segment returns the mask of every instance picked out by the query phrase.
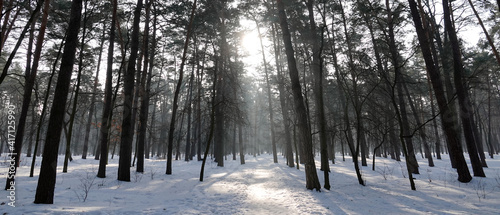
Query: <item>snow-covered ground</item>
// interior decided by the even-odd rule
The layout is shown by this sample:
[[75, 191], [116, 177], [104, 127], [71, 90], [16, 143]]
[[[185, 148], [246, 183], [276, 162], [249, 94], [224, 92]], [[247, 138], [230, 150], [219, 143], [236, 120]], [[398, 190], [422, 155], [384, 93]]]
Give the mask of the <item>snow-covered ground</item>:
[[[30, 158], [22, 158], [22, 166], [18, 169], [15, 207], [9, 206], [9, 193], [2, 189], [0, 193], [0, 214], [201, 214], [500, 214], [500, 159], [487, 159], [489, 167], [485, 169], [486, 178], [475, 177], [470, 183], [461, 183], [456, 180], [457, 174], [450, 166], [447, 156], [443, 156], [444, 160], [435, 160], [436, 167], [428, 167], [424, 159], [418, 156], [421, 175], [415, 175], [417, 191], [411, 191], [404, 163], [382, 158], [376, 160], [376, 171], [371, 171], [371, 163], [361, 171], [368, 186], [362, 186], [358, 184], [351, 159], [347, 157], [344, 163], [339, 155], [336, 164], [331, 165], [330, 182], [332, 186], [330, 190], [313, 191], [305, 189], [305, 178], [303, 166], [299, 170], [287, 167], [282, 157], [278, 164], [272, 163], [272, 155], [263, 155], [254, 157], [246, 155], [246, 165], [240, 165], [238, 160], [225, 160], [225, 167], [218, 167], [212, 162], [207, 162], [204, 182], [199, 182], [200, 162], [173, 161], [173, 175], [165, 175], [166, 160], [146, 160], [144, 174], [135, 174], [135, 168], [131, 167], [131, 182], [117, 182], [117, 156], [108, 165], [106, 179], [95, 178], [98, 167], [98, 161], [91, 159], [83, 160], [76, 156], [74, 161], [70, 163], [68, 173], [62, 173], [62, 165], [63, 157], [59, 157], [59, 166], [53, 205], [38, 205], [33, 203], [38, 176], [28, 178]], [[6, 158], [2, 154], [0, 174], [2, 187], [7, 173]], [[85, 185], [89, 187], [87, 200], [83, 202]], [[323, 186], [323, 172], [318, 170], [320, 180]]]

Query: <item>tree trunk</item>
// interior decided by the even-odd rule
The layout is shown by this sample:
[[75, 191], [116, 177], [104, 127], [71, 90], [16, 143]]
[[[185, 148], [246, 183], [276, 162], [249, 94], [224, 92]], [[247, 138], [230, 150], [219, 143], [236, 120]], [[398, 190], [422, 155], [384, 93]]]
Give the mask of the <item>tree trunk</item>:
[[67, 134], [66, 143], [64, 163], [63, 168], [63, 172], [66, 173], [68, 165], [68, 160], [72, 160], [71, 155], [71, 145], [72, 137], [74, 122], [77, 110], [78, 104], [79, 93], [81, 82], [81, 76], [83, 68], [83, 53], [85, 44], [87, 25], [88, 18], [87, 15], [88, 12], [87, 7], [89, 1], [85, 0], [84, 7], [84, 12], [85, 12], [83, 20], [83, 30], [80, 45], [79, 61], [78, 65], [77, 82], [75, 88], [73, 101], [73, 105], [69, 121], [69, 126]]
[[85, 134], [83, 147], [82, 154], [82, 159], [86, 159], [87, 157], [88, 150], [88, 146], [90, 131], [92, 122], [92, 118], [94, 113], [96, 96], [98, 84], [100, 67], [101, 63], [103, 47], [105, 39], [106, 31], [105, 32], [106, 26], [106, 22], [104, 22], [103, 25], [103, 34], [101, 38], [101, 42], [99, 47], [98, 64], [96, 70], [96, 75], [94, 81], [93, 89], [91, 98], [89, 111], [87, 120], [87, 124], [85, 130]]
[[274, 23], [272, 25], [272, 34], [274, 50], [275, 54], [275, 59], [277, 72], [278, 84], [279, 97], [282, 115], [283, 117], [283, 123], [285, 135], [286, 154], [287, 162], [287, 166], [294, 168], [294, 162], [292, 144], [292, 140], [290, 132], [290, 125], [289, 121], [291, 120], [288, 113], [288, 107], [286, 103], [287, 97], [288, 97], [285, 90], [285, 79], [282, 73], [282, 66], [280, 62], [279, 56], [281, 56], [280, 52], [281, 48], [278, 41], [276, 37], [277, 32]]
[[430, 44], [431, 42], [422, 23], [420, 15], [418, 11], [416, 2], [413, 0], [409, 0], [409, 5], [411, 10], [411, 14], [415, 25], [420, 46], [425, 62], [428, 74], [429, 74], [439, 108], [442, 114], [441, 118], [445, 134], [449, 144], [450, 155], [452, 152], [457, 166], [458, 180], [465, 183], [471, 181], [472, 179], [468, 169], [466, 161], [465, 161], [456, 130], [457, 126], [452, 119], [450, 120], [453, 116], [445, 96], [443, 87], [439, 73], [439, 71], [432, 57], [431, 47]]
[[289, 73], [291, 81], [296, 114], [299, 124], [299, 134], [302, 144], [304, 147], [305, 162], [306, 184], [306, 189], [316, 189], [318, 192], [321, 188], [321, 186], [317, 175], [313, 152], [312, 142], [310, 129], [307, 122], [307, 116], [301, 89], [297, 66], [291, 41], [291, 38], [284, 7], [282, 0], [277, 0], [279, 18], [283, 36], [283, 40], [285, 47], [287, 57]]
[[408, 102], [414, 117], [418, 126], [422, 126], [419, 132], [422, 142], [424, 146], [425, 158], [429, 159], [428, 160], [428, 165], [433, 168], [434, 164], [429, 145], [428, 146], [427, 138], [424, 125], [419, 117], [416, 109], [408, 89], [406, 83], [403, 83], [403, 87], [407, 96]]
[[130, 181], [130, 170], [131, 158], [133, 135], [133, 112], [132, 105], [134, 85], [134, 77], [136, 70], [136, 62], [139, 46], [139, 31], [140, 15], [143, 4], [142, 0], [138, 0], [134, 12], [134, 16], [131, 45], [131, 51], [126, 72], [124, 76], [124, 97], [123, 112], [122, 129], [120, 141], [120, 151], [118, 171], [118, 181]]
[[[37, 17], [40, 10], [45, 0], [38, 0], [36, 6], [36, 7], [31, 14], [29, 19], [19, 36], [18, 40], [13, 50], [10, 54], [5, 64], [1, 74], [0, 75], [0, 86], [3, 81], [7, 75], [9, 68], [12, 63], [15, 56], [27, 32], [35, 18]], [[4, 37], [2, 43], [2, 50], [3, 48], [3, 42], [5, 41], [5, 37], [7, 36], [3, 35]], [[17, 134], [21, 131], [17, 130]], [[6, 16], [6, 19], [8, 19], [8, 16]]]
[[[314, 15], [313, 8], [314, 0], [308, 0], [306, 4], [308, 9], [310, 29], [312, 37], [311, 36], [311, 42], [313, 46], [312, 54], [313, 52], [313, 60], [311, 66], [311, 71], [314, 77], [314, 91], [316, 107], [316, 112], [317, 124], [319, 131], [320, 146], [321, 156], [321, 169], [324, 173], [324, 189], [330, 190], [329, 174], [330, 170], [329, 166], [327, 142], [328, 142], [326, 130], [327, 126], [324, 107], [323, 90], [323, 64], [322, 60], [323, 38], [323, 34], [324, 28], [321, 28], [321, 33], [318, 37], [317, 27], [314, 19]], [[321, 44], [318, 42], [321, 41]]]
[[109, 36], [109, 41], [107, 61], [107, 65], [105, 87], [105, 92], [103, 106], [103, 112], [101, 120], [100, 136], [99, 143], [97, 146], [100, 150], [100, 157], [99, 166], [98, 170], [97, 177], [102, 178], [106, 178], [106, 168], [108, 153], [108, 146], [109, 138], [108, 138], [111, 122], [111, 112], [113, 104], [112, 101], [112, 89], [113, 67], [114, 44], [115, 38], [115, 29], [117, 14], [117, 0], [112, 0], [112, 17]]
[[[437, 123], [437, 119], [433, 119], [433, 125], [434, 135], [436, 139], [435, 142], [435, 148], [436, 158], [440, 160], [441, 158], [441, 143], [439, 134], [438, 129]], [[429, 94], [431, 102], [431, 112], [432, 116], [436, 116], [436, 114], [434, 102], [434, 98], [431, 91], [429, 90]], [[430, 79], [428, 79], [428, 81], [429, 89], [432, 87], [430, 81]]]
[[[147, 122], [149, 111], [149, 98], [152, 75], [151, 72], [153, 70], [148, 67], [149, 65], [152, 69], [152, 64], [150, 66], [149, 51], [149, 35], [150, 21], [149, 21], [151, 6], [154, 0], [146, 0], [146, 21], [144, 29], [144, 64], [140, 87], [141, 91], [141, 104], [139, 116], [139, 130], [137, 146], [137, 165], [136, 172], [144, 172], [144, 159], [146, 139], [147, 126]], [[155, 46], [151, 46], [153, 51], [155, 48]]]
[[174, 95], [174, 98], [172, 106], [172, 112], [169, 131], [168, 136], [168, 142], [167, 163], [166, 174], [172, 174], [172, 151], [174, 136], [176, 116], [177, 114], [179, 94], [181, 89], [182, 81], [183, 79], [184, 67], [186, 60], [187, 51], [190, 37], [192, 33], [192, 26], [196, 10], [196, 0], [193, 3], [192, 9], [188, 26], [187, 27], [187, 32], [185, 41], [183, 49], [183, 53], [180, 67], [178, 83], [177, 83]]
[[[22, 147], [24, 135], [25, 126], [30, 103], [31, 103], [31, 96], [37, 73], [38, 63], [40, 59], [42, 46], [44, 40], [45, 30], [47, 22], [47, 17], [49, 6], [48, 0], [44, 5], [44, 14], [42, 18], [42, 22], [39, 33], [37, 38], [37, 42], [33, 59], [33, 64], [30, 70], [31, 57], [31, 53], [28, 53], [27, 59], [28, 63], [26, 66], [27, 68], [25, 78], [24, 90], [22, 107], [17, 126], [14, 146], [14, 150], [11, 154], [11, 160], [15, 160], [14, 170], [8, 172], [5, 189], [8, 190], [15, 181], [16, 174], [19, 164], [22, 151]], [[8, 68], [14, 56], [28, 29], [32, 24], [42, 5], [43, 0], [37, 2], [37, 5], [23, 31], [19, 37], [18, 42], [15, 47], [4, 66], [3, 72], [0, 77], [0, 85], [7, 74]], [[28, 50], [28, 52], [31, 52], [32, 42], [31, 40]]]
[[240, 160], [240, 164], [245, 164], [244, 151], [243, 141], [242, 126], [241, 124], [238, 124], [238, 133], [239, 139], [238, 143], [239, 149]]
[[68, 33], [66, 40], [57, 83], [54, 95], [48, 127], [46, 138], [46, 143], [44, 149], [40, 173], [34, 203], [53, 204], [54, 192], [56, 180], [57, 158], [57, 150], [59, 145], [65, 111], [66, 104], [72, 70], [74, 65], [78, 34], [80, 28], [82, 5], [82, 0], [73, 0], [72, 2], [70, 19], [67, 31]]
[[474, 128], [476, 125], [473, 116], [473, 109], [468, 92], [462, 80], [463, 78], [463, 62], [461, 57], [461, 53], [457, 36], [451, 20], [451, 12], [448, 0], [443, 0], [444, 21], [446, 30], [450, 39], [453, 55], [454, 81], [460, 108], [460, 116], [462, 123], [464, 134], [472, 168], [475, 176], [485, 177], [485, 175], [478, 155], [477, 144], [483, 144], [479, 142], [478, 143], [476, 138], [479, 134], [475, 132]]
[[56, 71], [57, 63], [61, 54], [65, 39], [67, 35], [68, 34], [66, 34], [60, 44], [56, 57], [52, 66], [52, 70], [47, 85], [47, 90], [44, 98], [42, 110], [40, 114], [40, 118], [37, 127], [37, 131], [35, 143], [35, 148], [33, 154], [34, 154], [30, 170], [30, 177], [33, 177], [34, 173], [34, 168], [36, 160], [36, 157], [40, 155], [39, 148], [40, 135], [47, 107], [48, 99], [50, 95], [50, 90], [55, 72]]
[[188, 114], [187, 125], [186, 143], [185, 154], [185, 161], [187, 161], [192, 160], [191, 147], [191, 135], [192, 115], [192, 106], [191, 104], [192, 100], [192, 96], [194, 77], [194, 65], [193, 67], [190, 76], [188, 98], [186, 107], [187, 107]]

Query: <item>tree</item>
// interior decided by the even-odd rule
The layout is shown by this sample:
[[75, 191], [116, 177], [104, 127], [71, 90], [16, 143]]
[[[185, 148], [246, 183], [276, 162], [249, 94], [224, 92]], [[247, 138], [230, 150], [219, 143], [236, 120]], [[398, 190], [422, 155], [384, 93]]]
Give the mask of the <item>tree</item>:
[[[11, 159], [15, 160], [15, 164], [14, 171], [9, 171], [6, 183], [5, 190], [9, 189], [14, 182], [21, 155], [25, 128], [30, 102], [31, 104], [31, 97], [37, 74], [39, 60], [40, 60], [42, 46], [44, 39], [49, 6], [50, 4], [48, 0], [44, 5], [44, 14], [42, 18], [42, 22], [38, 36], [34, 55], [33, 64], [29, 70], [30, 66], [31, 53], [28, 54], [28, 62], [25, 77], [23, 100], [21, 112], [17, 126], [14, 147]], [[2, 75], [0, 77], [0, 85], [7, 74], [9, 64], [9, 60], [11, 61], [17, 50], [24, 35], [38, 13], [42, 5], [43, 1], [38, 1], [36, 7], [24, 29], [14, 50], [9, 57], [9, 59], [4, 66]], [[28, 48], [29, 53], [32, 48]]]
[[192, 27], [195, 14], [196, 10], [196, 4], [197, 0], [194, 0], [191, 12], [190, 19], [187, 29], [186, 38], [184, 43], [183, 52], [179, 73], [178, 81], [175, 90], [170, 124], [168, 136], [168, 142], [167, 163], [166, 174], [172, 174], [172, 150], [174, 137], [175, 125], [177, 114], [179, 94], [180, 92], [183, 79], [184, 67], [186, 62], [186, 58], [190, 37], [192, 33]]
[[104, 22], [103, 25], [103, 33], [101, 37], [101, 41], [99, 47], [98, 64], [96, 69], [96, 73], [92, 92], [90, 104], [90, 108], [88, 112], [87, 124], [85, 129], [85, 133], [84, 142], [82, 153], [82, 159], [86, 159], [88, 151], [88, 146], [90, 131], [92, 123], [92, 118], [94, 113], [96, 97], [99, 78], [99, 74], [101, 62], [103, 47], [105, 41], [106, 29], [106, 22]]
[[486, 177], [482, 168], [477, 149], [477, 145], [483, 143], [478, 141], [479, 135], [476, 131], [473, 113], [473, 107], [471, 103], [470, 98], [462, 80], [463, 78], [463, 64], [461, 56], [461, 53], [457, 36], [451, 20], [451, 12], [448, 0], [443, 0], [444, 24], [450, 40], [452, 48], [453, 57], [454, 79], [455, 86], [458, 97], [459, 107], [460, 105], [460, 116], [462, 123], [467, 147], [473, 170], [475, 176]]
[[264, 67], [266, 86], [267, 90], [268, 102], [269, 120], [270, 122], [271, 140], [272, 145], [273, 161], [274, 163], [278, 163], [276, 146], [276, 142], [274, 124], [273, 110], [272, 99], [271, 88], [269, 78], [269, 72], [266, 59], [265, 56], [265, 52], [263, 43], [262, 39], [262, 35], [260, 30], [259, 23], [255, 17], [252, 18], [254, 19], [256, 26], [260, 43], [262, 58]]
[[[324, 188], [330, 191], [329, 174], [330, 171], [328, 159], [327, 138], [326, 128], [327, 128], [325, 116], [323, 93], [323, 66], [322, 62], [323, 36], [323, 32], [325, 26], [321, 27], [321, 34], [319, 39], [318, 35], [317, 28], [314, 18], [313, 8], [314, 0], [308, 0], [306, 4], [308, 9], [310, 26], [311, 30], [311, 42], [313, 46], [313, 61], [311, 65], [311, 70], [314, 76], [314, 90], [317, 113], [316, 117], [317, 122], [319, 131], [320, 142], [321, 158], [321, 170], [323, 170], [325, 183]], [[318, 42], [321, 41], [321, 44]]]
[[130, 181], [130, 171], [131, 157], [133, 133], [134, 133], [133, 128], [132, 114], [133, 114], [132, 106], [134, 83], [134, 77], [136, 70], [136, 63], [139, 46], [139, 28], [141, 11], [143, 6], [143, 0], [138, 0], [134, 13], [133, 28], [131, 38], [131, 52], [128, 61], [127, 69], [124, 75], [124, 99], [123, 112], [122, 129], [120, 143], [120, 153], [118, 171], [118, 181]]
[[317, 174], [312, 149], [312, 142], [310, 129], [307, 120], [307, 116], [301, 89], [296, 62], [289, 29], [283, 1], [281, 0], [277, 0], [278, 12], [281, 27], [283, 36], [283, 41], [285, 46], [287, 58], [289, 73], [291, 81], [294, 101], [295, 112], [299, 122], [299, 137], [304, 148], [305, 162], [306, 186], [307, 189], [316, 189], [318, 192], [321, 188]]
[[[150, 62], [153, 58], [149, 59], [149, 40], [150, 16], [151, 4], [153, 4], [153, 0], [146, 0], [146, 21], [144, 29], [145, 33], [144, 38], [144, 67], [141, 80], [141, 84], [140, 88], [141, 92], [141, 103], [139, 119], [139, 134], [137, 144], [137, 172], [144, 172], [144, 158], [146, 139], [147, 120], [149, 112], [149, 95], [152, 75], [151, 74], [153, 65], [151, 61], [150, 69], [151, 68], [148, 72]], [[155, 46], [151, 46], [154, 51]]]
[[45, 145], [43, 155], [39, 179], [38, 181], [34, 203], [53, 204], [54, 192], [56, 180], [57, 158], [57, 150], [59, 146], [65, 112], [66, 103], [69, 87], [72, 71], [75, 59], [75, 55], [78, 38], [78, 33], [80, 28], [82, 4], [82, 0], [73, 0], [72, 2], [70, 20], [68, 26], [66, 40], [57, 82], [49, 122]]
[[421, 51], [423, 55], [428, 74], [430, 78], [435, 95], [441, 114], [441, 120], [446, 137], [448, 142], [450, 154], [453, 154], [458, 174], [458, 181], [466, 183], [472, 180], [472, 178], [468, 169], [466, 161], [465, 161], [458, 137], [459, 136], [456, 130], [457, 127], [454, 120], [450, 120], [453, 114], [450, 109], [444, 91], [444, 89], [438, 69], [432, 56], [431, 45], [432, 41], [430, 40], [428, 31], [426, 26], [422, 24], [422, 20], [416, 2], [413, 0], [409, 0], [409, 4], [413, 21], [414, 22], [420, 46]]
[[105, 87], [105, 94], [103, 104], [103, 108], [101, 122], [99, 143], [96, 147], [100, 147], [100, 157], [99, 166], [98, 170], [97, 177], [102, 178], [106, 178], [106, 167], [108, 155], [108, 135], [110, 130], [111, 120], [111, 115], [110, 113], [112, 109], [112, 88], [113, 66], [114, 43], [115, 39], [115, 29], [117, 14], [117, 0], [112, 0], [112, 16], [109, 35], [109, 42], [107, 60], [107, 65]]
[[[38, 15], [39, 12], [45, 0], [38, 0], [35, 8], [32, 12], [29, 19], [25, 25], [21, 33], [20, 34], [16, 44], [13, 50], [10, 54], [5, 64], [1, 74], [0, 75], [0, 86], [3, 81], [7, 75], [8, 73], [9, 68], [12, 63], [15, 56], [27, 32], [31, 25], [31, 24]], [[1, 45], [0, 46], [0, 53], [3, 48], [6, 37], [6, 33], [4, 29], [2, 29], [2, 31], [0, 41]], [[9, 13], [5, 16], [5, 20], [3, 26], [5, 27], [10, 13], [10, 9], [8, 9]], [[12, 22], [11, 27], [15, 24], [14, 23], [15, 17]], [[17, 132], [19, 133], [19, 129]], [[12, 6], [12, 1], [11, 4]]]

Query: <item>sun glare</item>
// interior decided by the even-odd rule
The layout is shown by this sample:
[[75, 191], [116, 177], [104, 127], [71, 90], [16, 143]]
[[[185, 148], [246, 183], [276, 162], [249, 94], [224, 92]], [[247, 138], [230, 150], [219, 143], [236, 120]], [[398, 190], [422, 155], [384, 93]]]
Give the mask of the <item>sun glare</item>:
[[260, 42], [258, 37], [258, 33], [255, 31], [250, 31], [246, 33], [243, 38], [242, 44], [245, 50], [246, 51], [247, 51], [249, 55], [255, 55], [259, 53], [260, 51]]

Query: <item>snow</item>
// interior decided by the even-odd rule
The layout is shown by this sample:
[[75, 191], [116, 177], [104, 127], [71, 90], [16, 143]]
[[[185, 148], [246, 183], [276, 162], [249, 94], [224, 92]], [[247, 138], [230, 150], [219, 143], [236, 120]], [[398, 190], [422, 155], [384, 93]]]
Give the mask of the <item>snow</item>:
[[[456, 180], [457, 175], [445, 154], [442, 160], [435, 160], [436, 167], [427, 167], [426, 160], [418, 156], [421, 175], [415, 175], [417, 191], [411, 191], [404, 163], [384, 158], [376, 158], [376, 171], [371, 171], [371, 162], [361, 170], [367, 186], [358, 185], [351, 158], [347, 157], [344, 163], [338, 154], [336, 164], [331, 164], [330, 182], [331, 190], [312, 191], [305, 188], [305, 178], [303, 165], [299, 169], [286, 167], [284, 159], [280, 157], [278, 165], [272, 162], [272, 156], [267, 154], [255, 157], [246, 155], [246, 164], [240, 165], [238, 160], [225, 160], [225, 167], [218, 167], [212, 161], [206, 163], [204, 182], [199, 182], [200, 161], [173, 161], [173, 175], [165, 175], [166, 161], [159, 159], [146, 159], [144, 174], [135, 173], [135, 168], [131, 167], [131, 182], [117, 182], [117, 158], [109, 161], [106, 179], [95, 178], [98, 167], [98, 161], [91, 159], [83, 160], [76, 157], [69, 165], [68, 173], [62, 173], [62, 156], [58, 158], [59, 165], [53, 205], [33, 204], [38, 177], [28, 178], [30, 158], [22, 158], [16, 181], [16, 194], [15, 207], [9, 206], [9, 191], [0, 190], [0, 213], [5, 214], [479, 214], [500, 214], [500, 162], [497, 158], [486, 160], [490, 168], [485, 168], [486, 178], [475, 177], [470, 183], [461, 183]], [[8, 169], [6, 154], [1, 157], [0, 177], [5, 178]], [[87, 199], [83, 202], [84, 184], [91, 185]], [[323, 186], [323, 172], [318, 170], [318, 176]], [[317, 156], [317, 167], [319, 167], [319, 156]], [[37, 158], [39, 164], [41, 158]]]

